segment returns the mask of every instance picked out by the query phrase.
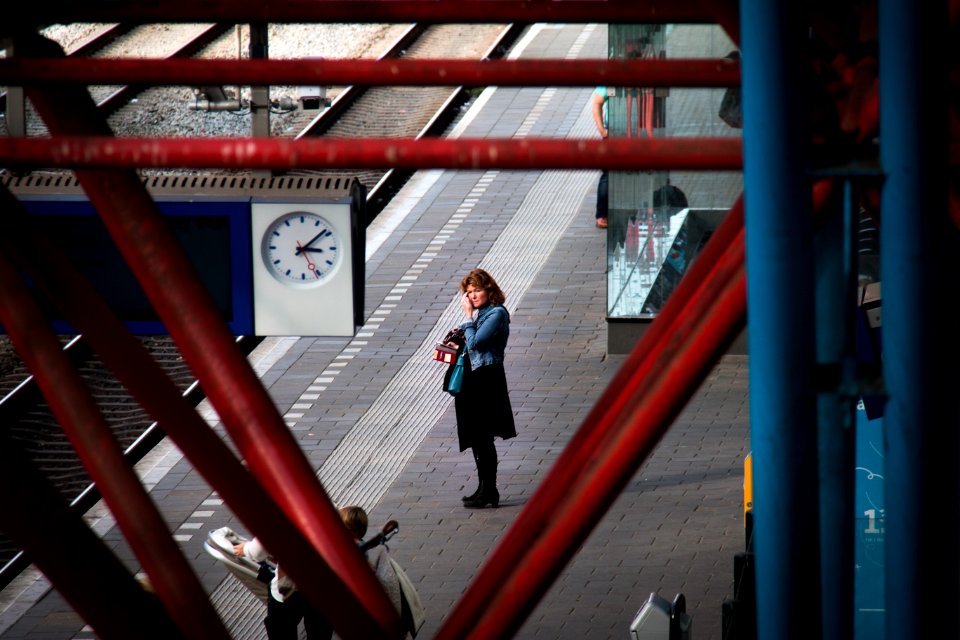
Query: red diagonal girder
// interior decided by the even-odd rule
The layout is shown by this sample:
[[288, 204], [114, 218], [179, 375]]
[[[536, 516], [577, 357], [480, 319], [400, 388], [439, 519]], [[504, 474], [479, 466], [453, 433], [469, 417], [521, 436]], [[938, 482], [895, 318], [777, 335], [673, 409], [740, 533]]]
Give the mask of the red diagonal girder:
[[163, 518], [150, 499], [136, 474], [126, 461], [120, 447], [79, 375], [72, 367], [36, 302], [10, 262], [0, 254], [0, 319], [18, 352], [31, 372], [54, 414], [100, 492], [172, 618], [185, 636], [199, 640], [229, 637], [200, 582], [179, 550]]
[[[121, 561], [83, 521], [79, 513], [70, 509], [57, 488], [30, 461], [28, 455], [15, 444], [4, 429], [0, 429], [0, 520], [0, 528], [30, 559], [44, 574], [80, 616], [92, 626], [102, 638], [141, 638], [153, 640], [171, 640], [183, 636], [160, 605], [159, 601], [144, 590]], [[91, 576], [112, 588], [110, 607], [106, 607], [99, 591], [90, 588]]]
[[625, 361], [589, 414], [541, 483], [540, 487], [518, 516], [494, 553], [473, 582], [447, 622], [444, 633], [449, 633], [448, 637], [455, 637], [466, 630], [486, 607], [485, 602], [494, 597], [510, 567], [518, 563], [541, 534], [545, 522], [577, 481], [587, 462], [607, 436], [605, 429], [616, 415], [625, 408], [635, 393], [648, 383], [647, 375], [652, 367], [661, 344], [673, 334], [700, 286], [727, 249], [742, 234], [743, 224], [742, 196], [726, 216], [690, 269]]
[[[324, 492], [309, 463], [252, 368], [235, 345], [214, 304], [136, 173], [128, 170], [99, 171], [79, 170], [75, 172], [112, 238], [205, 391], [256, 478], [345, 583], [349, 593], [369, 613], [336, 630], [345, 638], [396, 637], [401, 636], [399, 615], [346, 530], [336, 509]], [[86, 91], [63, 87], [26, 90], [29, 97], [54, 134], [109, 135], [109, 130]], [[18, 42], [21, 55], [34, 52], [51, 58], [62, 54], [58, 47], [39, 37]], [[286, 546], [271, 550], [280, 562], [295, 563]]]
[[484, 638], [509, 637], [515, 633], [633, 476], [745, 324], [745, 310], [740, 303], [746, 296], [744, 268], [728, 255], [718, 281], [707, 283], [702, 294], [713, 296], [692, 307], [691, 314], [685, 317], [670, 348], [666, 349], [648, 375], [649, 386], [637, 393], [611, 426], [602, 450], [589, 460], [572, 491], [558, 507], [549, 521], [542, 523], [538, 540], [511, 570], [482, 614], [470, 626], [470, 631], [463, 636], [450, 631], [459, 618], [455, 607], [437, 638]]
[[[0, 246], [18, 262], [48, 299], [59, 307], [68, 321], [77, 328], [132, 395], [151, 415], [246, 526], [257, 534], [267, 549], [282, 549], [297, 562], [285, 565], [285, 570], [308, 599], [338, 628], [346, 628], [366, 615], [359, 603], [347, 595], [343, 581], [314, 551], [312, 546], [180, 393], [139, 340], [132, 336], [91, 285], [83, 278], [65, 255], [27, 221], [28, 214], [7, 189], [0, 186], [0, 207], [4, 212], [6, 234], [0, 237]], [[87, 575], [77, 577], [86, 582]]]

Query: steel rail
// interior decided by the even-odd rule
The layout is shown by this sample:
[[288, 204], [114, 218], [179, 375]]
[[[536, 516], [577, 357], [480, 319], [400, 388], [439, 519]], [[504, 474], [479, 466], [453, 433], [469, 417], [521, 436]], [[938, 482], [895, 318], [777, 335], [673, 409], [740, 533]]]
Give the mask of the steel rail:
[[125, 23], [120, 23], [105, 28], [90, 39], [67, 52], [67, 55], [73, 57], [89, 57], [117, 40], [127, 34], [137, 25]]
[[135, 83], [139, 85], [168, 86], [222, 84], [269, 85], [439, 86], [573, 86], [715, 87], [738, 86], [740, 81], [739, 63], [728, 59], [575, 60], [549, 59], [502, 60], [424, 59], [350, 59], [328, 60], [306, 59], [290, 60], [248, 59], [241, 60], [181, 59], [34, 59], [14, 57], [0, 60], [0, 83], [12, 86], [58, 84], [82, 85]]
[[248, 169], [390, 168], [413, 169], [441, 168], [462, 169], [587, 169], [632, 170], [674, 169], [679, 170], [738, 170], [742, 167], [741, 140], [735, 137], [589, 140], [523, 139], [430, 139], [364, 138], [351, 140], [314, 138], [305, 139], [223, 138], [186, 139], [170, 138], [123, 138], [69, 135], [43, 139], [23, 137], [0, 139], [0, 167], [82, 167], [86, 168], [193, 167]]
[[[344, 82], [348, 86], [336, 97], [328, 108], [324, 110], [306, 126], [294, 139], [324, 135], [335, 123], [366, 91], [366, 87], [360, 86], [353, 86], [353, 80], [349, 79]], [[427, 27], [415, 24], [410, 26], [375, 60], [382, 62], [388, 60], [392, 62], [399, 58], [402, 52], [406, 49], [422, 35]], [[328, 86], [334, 83], [324, 78], [322, 83]]]
[[[221, 36], [235, 25], [224, 23], [217, 23], [209, 26], [200, 34], [185, 44], [167, 58], [160, 60], [144, 61], [157, 66], [163, 66], [172, 62], [193, 56], [209, 44]], [[131, 76], [125, 81], [134, 83], [122, 87], [100, 102], [98, 106], [102, 113], [109, 115], [124, 107], [138, 95], [150, 87], [151, 83], [141, 81], [135, 76]], [[101, 59], [73, 60], [68, 58], [59, 60], [59, 62], [69, 62], [79, 67], [91, 64], [97, 64]]]
[[[67, 53], [67, 57], [88, 57], [107, 46], [130, 31], [136, 25], [128, 24], [115, 24], [103, 29], [89, 39]], [[0, 93], [0, 111], [6, 111], [6, 101], [7, 97], [6, 90]], [[12, 82], [10, 86], [16, 86]]]
[[[453, 89], [444, 103], [413, 138], [417, 140], [427, 137], [440, 137], [445, 129], [455, 118], [459, 107], [470, 99], [470, 92], [462, 85]], [[389, 202], [402, 185], [411, 175], [411, 171], [401, 171], [391, 168], [369, 189], [367, 197], [367, 208], [369, 219], [375, 218]], [[481, 63], [499, 59], [524, 31], [526, 26], [517, 24], [509, 24], [499, 34], [480, 58]]]

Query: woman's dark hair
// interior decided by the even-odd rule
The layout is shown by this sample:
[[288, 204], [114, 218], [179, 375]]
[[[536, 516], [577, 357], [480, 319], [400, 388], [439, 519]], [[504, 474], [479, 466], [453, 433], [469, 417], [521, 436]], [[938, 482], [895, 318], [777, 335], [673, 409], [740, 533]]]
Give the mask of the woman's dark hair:
[[477, 289], [481, 289], [487, 292], [489, 303], [501, 305], [505, 303], [506, 297], [492, 276], [484, 270], [479, 268], [471, 271], [463, 278], [460, 284], [460, 290], [465, 292], [470, 285]]

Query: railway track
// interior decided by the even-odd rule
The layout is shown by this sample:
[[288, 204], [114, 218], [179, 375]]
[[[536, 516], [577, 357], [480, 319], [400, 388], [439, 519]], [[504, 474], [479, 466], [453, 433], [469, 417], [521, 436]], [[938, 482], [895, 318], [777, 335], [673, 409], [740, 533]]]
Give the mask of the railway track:
[[[347, 139], [362, 137], [399, 138], [418, 138], [440, 135], [453, 119], [461, 106], [469, 100], [469, 92], [463, 87], [348, 87], [322, 115], [305, 127], [298, 137], [322, 136]], [[488, 59], [502, 56], [523, 29], [518, 25], [439, 25], [428, 27], [413, 26], [379, 58], [448, 59], [465, 58]], [[357, 177], [368, 189], [368, 214], [371, 219], [380, 211], [409, 177], [410, 173], [369, 169], [358, 170], [338, 173]], [[318, 171], [297, 171], [298, 175], [326, 174]]]
[[[390, 137], [418, 137], [441, 134], [470, 96], [463, 87], [435, 88], [349, 87], [335, 90], [333, 105], [319, 116], [302, 111], [285, 116], [282, 125], [285, 134], [294, 137], [323, 135], [342, 138], [375, 136]], [[85, 513], [100, 497], [47, 405], [4, 336], [0, 344], [0, 422], [12, 438], [79, 513]], [[144, 455], [164, 436], [161, 426], [153, 422], [98, 359], [80, 336], [63, 340], [75, 368], [82, 376], [132, 465]], [[459, 58], [486, 58], [502, 55], [523, 28], [513, 25], [442, 25], [423, 28], [415, 25], [387, 31], [398, 35], [380, 57]], [[117, 135], [168, 135], [156, 127], [143, 128], [142, 114], [163, 109], [170, 97], [161, 97], [171, 88], [123, 87], [98, 87], [90, 90]], [[142, 338], [151, 354], [185, 395], [197, 404], [203, 396], [172, 340], [165, 336]], [[410, 174], [367, 170], [353, 172], [368, 188], [368, 222], [381, 210]], [[190, 25], [196, 33], [186, 39], [171, 37], [171, 50], [163, 53], [172, 56], [203, 55], [204, 50], [225, 37], [233, 25]], [[131, 47], [124, 39], [137, 36], [137, 30], [118, 25], [97, 31], [89, 41], [74, 48], [70, 54], [90, 55]], [[0, 532], [0, 590], [31, 562]], [[239, 347], [248, 354], [258, 342], [256, 338], [239, 338]], [[27, 135], [48, 135], [37, 117]], [[237, 120], [232, 114], [203, 114], [210, 121]], [[197, 135], [190, 127], [176, 135]], [[207, 131], [207, 135], [222, 135], [221, 131]], [[307, 172], [332, 177], [329, 172]]]
[[[8, 437], [58, 489], [65, 500], [80, 514], [86, 513], [101, 497], [32, 378], [20, 362], [4, 352], [5, 373], [0, 378], [0, 422]], [[165, 435], [162, 428], [133, 400], [107, 367], [99, 360], [80, 335], [66, 341], [64, 348], [71, 363], [84, 381], [130, 464], [135, 464], [153, 448]], [[196, 406], [203, 398], [203, 394], [173, 341], [167, 335], [141, 338], [153, 358], [186, 398]], [[30, 564], [29, 558], [22, 554], [14, 542], [0, 533], [0, 590]], [[238, 338], [238, 347], [248, 355], [261, 340], [253, 337]], [[8, 349], [9, 342], [4, 339], [4, 351]]]

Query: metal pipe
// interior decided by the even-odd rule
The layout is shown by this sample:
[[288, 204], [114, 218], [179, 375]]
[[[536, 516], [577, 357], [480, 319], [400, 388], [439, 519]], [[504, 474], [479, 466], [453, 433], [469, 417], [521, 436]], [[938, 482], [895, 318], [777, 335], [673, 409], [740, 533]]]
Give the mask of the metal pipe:
[[[355, 598], [362, 602], [368, 613], [340, 632], [347, 637], [399, 637], [401, 632], [399, 616], [342, 523], [341, 518], [320, 485], [313, 470], [252, 368], [237, 348], [214, 303], [134, 170], [99, 171], [77, 170], [77, 177], [128, 265], [216, 409], [222, 421], [255, 476], [336, 573], [340, 575]], [[28, 89], [28, 95], [53, 134], [109, 134], [109, 129], [86, 91], [59, 87], [46, 90]], [[32, 53], [55, 57], [60, 47], [36, 35], [28, 40]]]
[[713, 0], [690, 0], [681, 3], [668, 0], [650, 0], [640, 3], [629, 0], [566, 0], [560, 1], [526, 0], [471, 1], [453, 0], [436, 0], [429, 2], [418, 0], [356, 0], [334, 1], [275, 0], [266, 3], [261, 0], [187, 0], [178, 2], [70, 3], [58, 5], [55, 10], [27, 5], [5, 21], [15, 28], [21, 24], [89, 22], [199, 22], [338, 23], [471, 23], [548, 22], [573, 23], [714, 23]]
[[932, 532], [958, 531], [958, 406], [958, 351], [956, 283], [957, 233], [948, 220], [949, 162], [948, 93], [944, 87], [949, 62], [941, 47], [950, 40], [947, 4], [944, 0], [916, 3], [903, 0], [879, 0], [880, 150], [885, 179], [881, 196], [880, 251], [882, 290], [882, 371], [888, 397], [883, 416], [885, 451], [885, 594], [886, 638], [958, 637], [958, 546], [955, 535], [942, 540], [932, 537]]
[[818, 536], [807, 533], [819, 530], [816, 419], [813, 268], [810, 190], [804, 173], [808, 165], [804, 156], [809, 140], [804, 79], [805, 24], [802, 3], [795, 1], [740, 0], [742, 56], [744, 172], [746, 207], [750, 383], [751, 438], [754, 486], [754, 540], [756, 567], [758, 637], [770, 639], [815, 638], [821, 634], [821, 609]]
[[185, 399], [159, 366], [153, 360], [141, 342], [132, 336], [95, 290], [58, 249], [27, 221], [27, 213], [7, 189], [0, 186], [0, 204], [8, 233], [0, 237], [0, 244], [32, 278], [39, 289], [62, 310], [66, 319], [79, 330], [104, 362], [137, 400], [154, 418], [234, 512], [284, 564], [285, 569], [303, 594], [339, 629], [348, 628], [365, 615], [363, 607], [345, 588], [343, 581], [320, 557], [302, 534]]
[[739, 170], [741, 166], [741, 142], [738, 137], [581, 140], [534, 139], [427, 139], [415, 140], [391, 138], [331, 139], [317, 138], [294, 140], [270, 138], [125, 138], [61, 135], [53, 138], [0, 138], [0, 165], [11, 167], [82, 167], [86, 168], [183, 167], [239, 168], [387, 168], [410, 169], [444, 168], [477, 169], [497, 168], [502, 169], [715, 170]]
[[[850, 210], [850, 180], [844, 183], [844, 197], [842, 203], [835, 197], [830, 213], [815, 237], [816, 267], [815, 309], [817, 362], [820, 369], [836, 372], [833, 376], [820, 376], [824, 381], [833, 380], [832, 386], [820, 389], [817, 400], [819, 465], [821, 575], [824, 640], [846, 640], [853, 637], [853, 632], [854, 502], [854, 412], [856, 399], [855, 380], [846, 378], [843, 371], [849, 357], [854, 318], [852, 312], [856, 301], [855, 274], [851, 249], [856, 236], [852, 229], [853, 214]], [[849, 276], [854, 276], [854, 288], [850, 288]]]
[[[250, 88], [251, 136], [257, 138], [270, 138], [270, 82], [263, 84], [255, 84]], [[250, 24], [250, 33], [249, 54], [251, 59], [255, 61], [268, 58], [269, 43], [268, 38], [268, 27], [266, 22], [256, 21]]]
[[[598, 429], [605, 433], [603, 440], [579, 471], [564, 498], [556, 503], [537, 524], [530, 544], [501, 575], [492, 575], [510, 551], [506, 538], [474, 581], [477, 586], [485, 575], [500, 582], [485, 603], [480, 603], [473, 586], [448, 616], [437, 636], [438, 640], [466, 637], [509, 637], [520, 625], [628, 482], [742, 327], [744, 320], [744, 280], [742, 240], [729, 248], [676, 328], [669, 344], [663, 344], [659, 355], [651, 360], [643, 386], [618, 397], [621, 406], [613, 409], [606, 423], [584, 424], [583, 429]], [[511, 531], [521, 529], [518, 521]]]
[[203, 99], [198, 99], [193, 102], [188, 104], [188, 108], [193, 110], [210, 112], [223, 111], [238, 111], [244, 107], [239, 100], [232, 100], [214, 101]]
[[200, 59], [110, 59], [106, 58], [74, 59], [34, 59], [11, 57], [0, 61], [0, 84], [9, 86], [56, 84], [103, 85], [135, 83], [152, 86], [197, 86], [235, 84], [271, 86], [284, 85], [429, 86], [534, 86], [591, 87], [595, 85], [698, 88], [737, 86], [740, 79], [739, 64], [729, 59], [557, 60], [388, 59], [384, 60], [350, 59], [327, 60], [321, 59], [281, 60], [256, 59], [228, 60]]
[[200, 582], [174, 541], [163, 518], [150, 499], [136, 474], [126, 461], [106, 422], [79, 375], [70, 365], [57, 338], [49, 328], [42, 313], [14, 268], [4, 255], [0, 255], [0, 320], [25, 363], [35, 378], [52, 411], [102, 495], [134, 552], [150, 577], [154, 588], [176, 624], [188, 638], [229, 638], [229, 634], [220, 620]]

